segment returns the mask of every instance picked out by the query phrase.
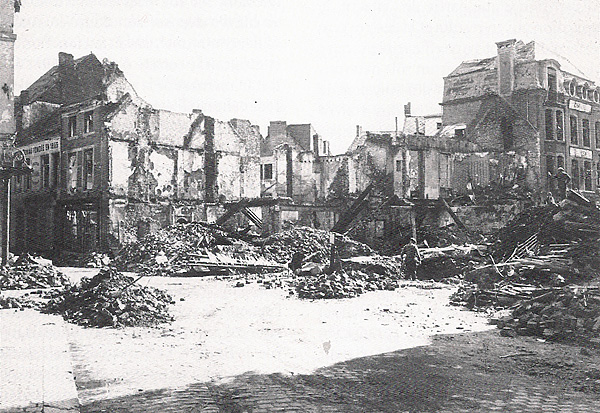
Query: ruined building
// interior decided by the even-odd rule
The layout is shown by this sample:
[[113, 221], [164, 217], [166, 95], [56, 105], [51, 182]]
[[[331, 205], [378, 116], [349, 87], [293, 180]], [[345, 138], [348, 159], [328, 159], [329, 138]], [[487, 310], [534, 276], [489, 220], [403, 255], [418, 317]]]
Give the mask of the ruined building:
[[59, 63], [21, 93], [16, 106], [18, 133], [17, 145], [24, 150], [34, 170], [30, 177], [16, 178], [13, 186], [14, 218], [17, 227], [15, 249], [47, 252], [55, 250], [81, 252], [111, 249], [138, 232], [143, 233], [153, 225], [164, 225], [183, 220], [213, 220], [223, 212], [223, 203], [260, 196], [260, 134], [258, 128], [245, 120], [220, 121], [195, 110], [191, 113], [178, 113], [154, 108], [139, 97], [116, 64], [108, 61], [101, 62], [92, 54], [76, 59], [71, 55], [60, 52]]
[[523, 184], [541, 194], [554, 189], [554, 175], [558, 167], [564, 167], [571, 176], [574, 188], [593, 198], [599, 186], [600, 168], [598, 153], [600, 146], [600, 88], [565, 62], [540, 48], [533, 41], [527, 44], [513, 39], [497, 43], [497, 55], [489, 58], [464, 61], [444, 79], [442, 136], [452, 136], [477, 144], [481, 150], [479, 162], [471, 161], [467, 180], [482, 186], [494, 181]]

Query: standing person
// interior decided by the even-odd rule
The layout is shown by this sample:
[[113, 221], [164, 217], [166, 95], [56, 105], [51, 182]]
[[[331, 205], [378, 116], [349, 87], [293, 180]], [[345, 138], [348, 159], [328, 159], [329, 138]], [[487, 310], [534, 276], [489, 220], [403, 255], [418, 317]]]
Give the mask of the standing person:
[[417, 269], [421, 262], [421, 256], [415, 240], [414, 238], [411, 238], [409, 243], [402, 248], [401, 253], [402, 262], [406, 277], [412, 280], [417, 280], [416, 273]]
[[555, 176], [554, 177], [557, 181], [559, 200], [563, 201], [566, 197], [566, 193], [567, 185], [571, 182], [571, 178], [565, 171], [563, 167], [559, 167]]

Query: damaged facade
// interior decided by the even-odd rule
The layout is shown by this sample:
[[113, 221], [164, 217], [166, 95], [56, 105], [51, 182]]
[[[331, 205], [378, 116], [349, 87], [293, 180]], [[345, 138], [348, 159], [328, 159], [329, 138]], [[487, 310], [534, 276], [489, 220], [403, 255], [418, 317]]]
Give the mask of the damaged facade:
[[465, 61], [444, 79], [443, 114], [444, 135], [451, 135], [477, 144], [481, 149], [481, 164], [469, 173], [468, 180], [480, 185], [486, 185], [491, 182], [504, 182], [521, 184], [539, 193], [555, 190], [555, 181], [549, 176], [555, 174], [558, 167], [564, 167], [571, 176], [573, 188], [581, 190], [586, 196], [594, 197], [598, 187], [599, 172], [598, 151], [600, 147], [600, 88], [592, 81], [565, 68], [556, 59], [537, 57], [535, 42], [525, 43], [513, 39], [497, 43], [497, 57]]
[[34, 172], [30, 178], [15, 179], [13, 195], [15, 221], [22, 230], [15, 233], [15, 249], [48, 252], [55, 250], [81, 252], [111, 249], [138, 232], [144, 232], [154, 225], [165, 225], [183, 220], [213, 220], [223, 212], [222, 203], [260, 197], [260, 134], [258, 128], [245, 120], [219, 121], [196, 110], [191, 113], [177, 113], [154, 108], [138, 96], [114, 62], [101, 62], [92, 54], [76, 59], [65, 53], [60, 53], [59, 63], [22, 93], [17, 104], [19, 134], [17, 143], [29, 156]]

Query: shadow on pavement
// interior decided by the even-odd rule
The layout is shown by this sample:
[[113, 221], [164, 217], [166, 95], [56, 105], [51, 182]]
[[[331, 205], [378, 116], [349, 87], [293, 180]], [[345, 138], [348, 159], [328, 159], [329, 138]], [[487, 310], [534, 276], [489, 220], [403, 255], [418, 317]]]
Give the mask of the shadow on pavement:
[[155, 391], [145, 391], [135, 395], [93, 402], [82, 407], [82, 412], [167, 412], [171, 411], [194, 412], [198, 411], [233, 412], [254, 412], [287, 411], [307, 412], [314, 411], [369, 412], [439, 411], [449, 396], [450, 388], [457, 385], [456, 377], [444, 371], [432, 362], [432, 356], [426, 353], [423, 348], [412, 349], [355, 359], [317, 370], [313, 374], [305, 375], [264, 374], [244, 373], [225, 383], [206, 382], [192, 384], [182, 389], [163, 389]]
[[[82, 406], [82, 412], [270, 412], [274, 411], [297, 412], [448, 412], [514, 411], [529, 412], [549, 411], [594, 412], [600, 411], [600, 385], [596, 386], [596, 379], [600, 383], [600, 350], [583, 349], [576, 345], [542, 342], [531, 337], [514, 338], [502, 337], [494, 330], [483, 332], [436, 336], [430, 345], [354, 359], [316, 370], [311, 374], [261, 374], [249, 372], [234, 377], [227, 381], [195, 383], [184, 388], [141, 391], [135, 395], [96, 401]], [[81, 390], [86, 383], [77, 383]]]

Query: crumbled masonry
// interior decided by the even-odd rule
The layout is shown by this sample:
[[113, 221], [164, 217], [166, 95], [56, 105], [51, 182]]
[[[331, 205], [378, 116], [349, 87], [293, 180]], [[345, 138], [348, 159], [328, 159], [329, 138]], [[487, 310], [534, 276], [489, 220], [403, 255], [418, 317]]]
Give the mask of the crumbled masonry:
[[97, 327], [153, 326], [158, 324], [172, 321], [173, 319], [168, 310], [169, 305], [174, 303], [170, 295], [160, 289], [142, 286], [136, 283], [134, 278], [122, 274], [112, 268], [105, 268], [92, 278], [83, 278], [79, 284], [60, 292], [49, 301], [44, 311], [53, 314], [60, 314], [68, 321], [85, 326]]
[[14, 263], [0, 268], [0, 290], [13, 290], [39, 288], [62, 287], [71, 285], [69, 279], [55, 267], [50, 264], [46, 264], [38, 262], [32, 257], [26, 254], [17, 259]]

